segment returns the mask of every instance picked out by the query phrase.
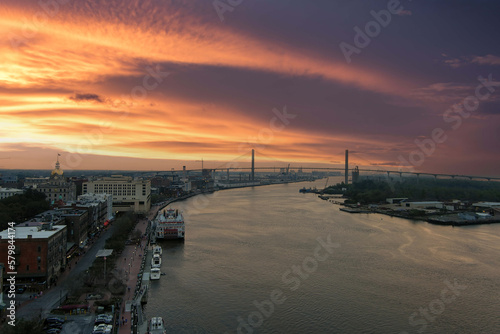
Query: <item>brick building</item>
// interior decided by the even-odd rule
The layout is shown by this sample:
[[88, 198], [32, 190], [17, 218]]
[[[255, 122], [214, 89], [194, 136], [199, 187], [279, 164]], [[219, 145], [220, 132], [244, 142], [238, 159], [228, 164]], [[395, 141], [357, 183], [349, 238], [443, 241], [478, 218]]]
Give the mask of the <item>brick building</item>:
[[[17, 273], [16, 278], [16, 283], [24, 283], [34, 289], [47, 287], [55, 282], [66, 265], [66, 247], [67, 239], [66, 226], [62, 225], [53, 225], [50, 223], [32, 223], [34, 226], [15, 227], [15, 249], [16, 269]], [[8, 232], [5, 230], [0, 233], [0, 263], [8, 263]]]

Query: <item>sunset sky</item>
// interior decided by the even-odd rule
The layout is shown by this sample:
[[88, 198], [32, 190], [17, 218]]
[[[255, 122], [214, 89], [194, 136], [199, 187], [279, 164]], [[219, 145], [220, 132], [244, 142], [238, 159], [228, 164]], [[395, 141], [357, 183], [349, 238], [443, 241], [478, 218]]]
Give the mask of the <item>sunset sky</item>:
[[58, 152], [64, 169], [124, 169], [167, 170], [184, 166], [201, 167], [195, 160], [204, 159], [206, 166], [216, 167], [227, 161], [249, 158], [248, 152], [255, 146], [260, 164], [282, 163], [303, 164], [342, 164], [345, 149], [352, 151], [351, 162], [363, 166], [392, 169], [412, 168], [423, 171], [498, 176], [500, 172], [500, 45], [498, 41], [500, 1], [456, 0], [387, 1], [335, 0], [254, 0], [229, 1], [195, 0], [3, 0], [0, 6], [0, 118], [0, 168], [52, 168]]

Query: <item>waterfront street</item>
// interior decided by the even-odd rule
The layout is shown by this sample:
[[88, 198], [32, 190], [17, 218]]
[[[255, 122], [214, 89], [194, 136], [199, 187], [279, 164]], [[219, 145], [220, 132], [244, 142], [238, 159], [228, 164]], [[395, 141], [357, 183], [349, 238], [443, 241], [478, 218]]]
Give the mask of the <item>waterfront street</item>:
[[[114, 226], [112, 225], [104, 231], [96, 242], [88, 248], [87, 252], [71, 262], [71, 270], [67, 271], [62, 275], [56, 285], [43, 292], [42, 296], [36, 298], [30, 301], [25, 302], [17, 311], [17, 318], [42, 318], [47, 316], [53, 308], [58, 306], [68, 291], [70, 286], [79, 275], [90, 267], [95, 259], [98, 251], [104, 247], [105, 240], [112, 235]], [[28, 295], [29, 291], [24, 293]]]
[[[146, 238], [142, 240], [139, 247], [136, 245], [127, 245], [118, 260], [116, 270], [119, 272], [128, 272], [126, 279], [127, 290], [123, 299], [120, 309], [119, 321], [127, 320], [125, 323], [120, 322], [119, 333], [128, 334], [131, 332], [131, 309], [130, 307], [134, 298], [134, 292], [138, 279], [138, 275], [140, 271], [142, 257], [144, 256], [144, 251], [148, 246], [148, 239], [146, 235]], [[144, 234], [148, 225], [148, 219], [154, 219], [160, 207], [158, 206], [153, 206], [149, 212], [147, 218], [140, 220], [136, 227], [142, 234]]]

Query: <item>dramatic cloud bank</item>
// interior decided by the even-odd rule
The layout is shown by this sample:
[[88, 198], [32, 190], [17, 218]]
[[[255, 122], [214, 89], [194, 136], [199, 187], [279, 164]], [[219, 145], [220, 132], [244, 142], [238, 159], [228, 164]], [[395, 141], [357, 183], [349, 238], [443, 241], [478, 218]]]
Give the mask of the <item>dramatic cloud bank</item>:
[[[67, 168], [152, 169], [179, 168], [186, 160], [227, 161], [240, 157], [255, 148], [261, 160], [328, 164], [341, 162], [344, 148], [353, 151], [352, 163], [394, 169], [410, 167], [401, 164], [401, 157], [408, 160], [426, 138], [432, 138], [433, 129], [443, 128], [447, 138], [413, 168], [426, 171], [497, 175], [500, 158], [498, 150], [500, 88], [497, 83], [500, 60], [500, 47], [492, 33], [498, 28], [499, 3], [492, 1], [470, 2], [466, 1], [414, 2], [401, 3], [392, 16], [387, 1], [245, 1], [223, 15], [223, 22], [211, 1], [103, 0], [6, 1], [0, 3], [0, 32], [4, 37], [0, 43], [0, 116], [2, 120], [0, 147], [3, 168], [51, 168], [54, 151], [63, 153], [63, 163]], [[468, 96], [475, 96], [481, 77], [488, 81], [480, 91], [491, 93], [465, 116], [458, 111]], [[348, 63], [341, 47], [342, 42], [356, 48]], [[461, 117], [460, 127], [455, 129], [447, 117]]]

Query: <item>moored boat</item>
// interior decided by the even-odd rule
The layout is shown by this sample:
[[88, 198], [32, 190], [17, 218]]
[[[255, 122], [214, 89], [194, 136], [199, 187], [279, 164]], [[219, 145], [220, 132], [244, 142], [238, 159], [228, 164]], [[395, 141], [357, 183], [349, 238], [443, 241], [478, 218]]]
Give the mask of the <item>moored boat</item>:
[[182, 213], [177, 210], [171, 209], [167, 209], [158, 215], [155, 221], [155, 235], [156, 239], [185, 239], [185, 226], [184, 219]]
[[159, 280], [161, 276], [161, 273], [160, 268], [152, 268], [150, 272], [150, 280]]
[[161, 264], [161, 258], [158, 254], [154, 254], [151, 261], [151, 267], [154, 268], [160, 268]]
[[163, 320], [162, 317], [155, 317], [151, 318], [148, 324], [148, 334], [166, 334], [165, 325]]
[[162, 254], [162, 247], [157, 245], [157, 247], [156, 245], [153, 249], [153, 255], [157, 254], [161, 256]]

